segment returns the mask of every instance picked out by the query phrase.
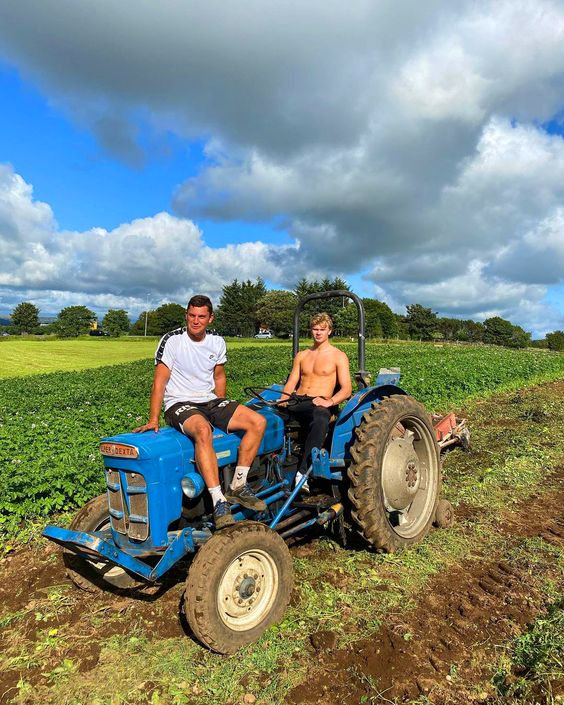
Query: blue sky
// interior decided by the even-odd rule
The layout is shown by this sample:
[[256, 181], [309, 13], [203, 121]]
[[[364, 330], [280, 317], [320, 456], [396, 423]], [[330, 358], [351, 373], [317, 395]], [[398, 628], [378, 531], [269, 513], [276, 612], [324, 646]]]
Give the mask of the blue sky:
[[[408, 303], [421, 303], [444, 315], [482, 320], [498, 314], [539, 335], [564, 326], [564, 100], [564, 8], [550, 1], [437, 3], [427, 10], [408, 0], [393, 6], [361, 0], [354, 14], [342, 2], [311, 2], [296, 21], [294, 6], [249, 0], [243, 17], [236, 2], [229, 6], [212, 0], [203, 7], [166, 0], [157, 8], [152, 2], [65, 2], [65, 13], [51, 0], [23, 0], [0, 11], [0, 314], [22, 300], [32, 300], [47, 314], [73, 303], [84, 303], [102, 314], [109, 307], [125, 307], [133, 317], [150, 301], [154, 305], [204, 291], [217, 298], [224, 282], [263, 276], [271, 287], [289, 288], [301, 277], [343, 276], [359, 294], [383, 299], [400, 313]], [[510, 39], [525, 23], [530, 30], [518, 45]]]

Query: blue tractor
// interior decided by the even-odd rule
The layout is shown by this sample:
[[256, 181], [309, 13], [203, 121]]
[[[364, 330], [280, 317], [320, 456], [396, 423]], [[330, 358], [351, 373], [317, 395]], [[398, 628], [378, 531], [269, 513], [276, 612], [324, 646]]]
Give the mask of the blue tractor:
[[[365, 366], [365, 318], [361, 300], [349, 291], [332, 291], [307, 296], [299, 302], [294, 315], [293, 356], [298, 353], [300, 314], [306, 302], [335, 296], [352, 298], [357, 307], [359, 324], [357, 390], [334, 419], [323, 448], [314, 449], [308, 474], [295, 486], [295, 477], [300, 448], [300, 430], [293, 421], [285, 422], [275, 406], [282, 398], [282, 384], [247, 390], [251, 399], [246, 403], [267, 419], [267, 428], [249, 479], [256, 493], [268, 507], [259, 514], [234, 504], [235, 524], [215, 532], [210, 499], [195, 463], [192, 440], [172, 428], [141, 434], [126, 433], [103, 439], [99, 448], [104, 460], [107, 492], [84, 505], [67, 529], [48, 525], [42, 534], [61, 545], [68, 575], [81, 589], [143, 590], [158, 583], [180, 559], [190, 558], [183, 607], [187, 621], [197, 638], [210, 649], [227, 654], [257, 639], [267, 627], [281, 619], [289, 601], [293, 583], [292, 561], [285, 539], [321, 526], [334, 526], [342, 536], [345, 516], [373, 549], [392, 552], [423, 540], [433, 524], [448, 525], [452, 519], [452, 507], [439, 497], [441, 486], [440, 441], [451, 442], [458, 431], [452, 425], [438, 434], [426, 409], [399, 387], [399, 369], [380, 370], [373, 386]], [[225, 488], [230, 484], [240, 437], [214, 429], [213, 442]], [[303, 483], [309, 480], [311, 491], [308, 497], [301, 492]]]

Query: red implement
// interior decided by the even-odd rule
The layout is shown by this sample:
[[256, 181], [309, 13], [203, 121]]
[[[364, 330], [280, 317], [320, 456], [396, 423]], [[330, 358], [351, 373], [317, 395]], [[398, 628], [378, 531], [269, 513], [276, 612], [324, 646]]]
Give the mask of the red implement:
[[439, 415], [433, 415], [433, 424], [437, 441], [442, 451], [448, 447], [455, 445], [460, 445], [465, 450], [469, 450], [470, 440], [470, 434], [466, 424], [466, 419], [457, 418], [453, 412], [443, 417]]

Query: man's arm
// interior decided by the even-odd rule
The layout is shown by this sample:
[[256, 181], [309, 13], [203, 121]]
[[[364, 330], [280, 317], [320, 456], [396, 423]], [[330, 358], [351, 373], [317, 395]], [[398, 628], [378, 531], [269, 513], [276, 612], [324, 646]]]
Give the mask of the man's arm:
[[150, 405], [149, 422], [132, 430], [136, 433], [152, 430], [158, 432], [159, 428], [159, 419], [166, 385], [170, 377], [171, 371], [164, 363], [160, 362], [155, 367], [154, 377], [150, 400]]
[[296, 389], [299, 383], [301, 374], [301, 353], [298, 353], [294, 359], [291, 371], [282, 391], [282, 398], [280, 403], [285, 403], [288, 399], [288, 395], [292, 394]]
[[352, 387], [348, 356], [344, 353], [342, 351], [337, 360], [337, 379], [340, 390], [333, 395], [332, 400], [333, 405], [337, 405], [346, 400], [352, 395]]
[[215, 394], [219, 397], [226, 397], [226, 387], [227, 381], [226, 377], [225, 368], [223, 364], [215, 366], [213, 373], [214, 381], [214, 388]]

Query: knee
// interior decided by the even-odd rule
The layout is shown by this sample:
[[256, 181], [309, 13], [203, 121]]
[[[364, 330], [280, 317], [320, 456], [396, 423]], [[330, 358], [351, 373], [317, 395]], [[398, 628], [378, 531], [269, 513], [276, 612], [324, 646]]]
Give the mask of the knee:
[[205, 421], [198, 424], [190, 429], [189, 434], [194, 440], [197, 443], [206, 444], [211, 443], [212, 437], [212, 430], [209, 424]]
[[253, 430], [262, 437], [266, 429], [267, 422], [265, 417], [259, 414], [256, 414], [256, 418], [253, 419]]
[[314, 411], [313, 418], [313, 422], [320, 427], [328, 429], [331, 415], [330, 410], [324, 407], [317, 407]]

